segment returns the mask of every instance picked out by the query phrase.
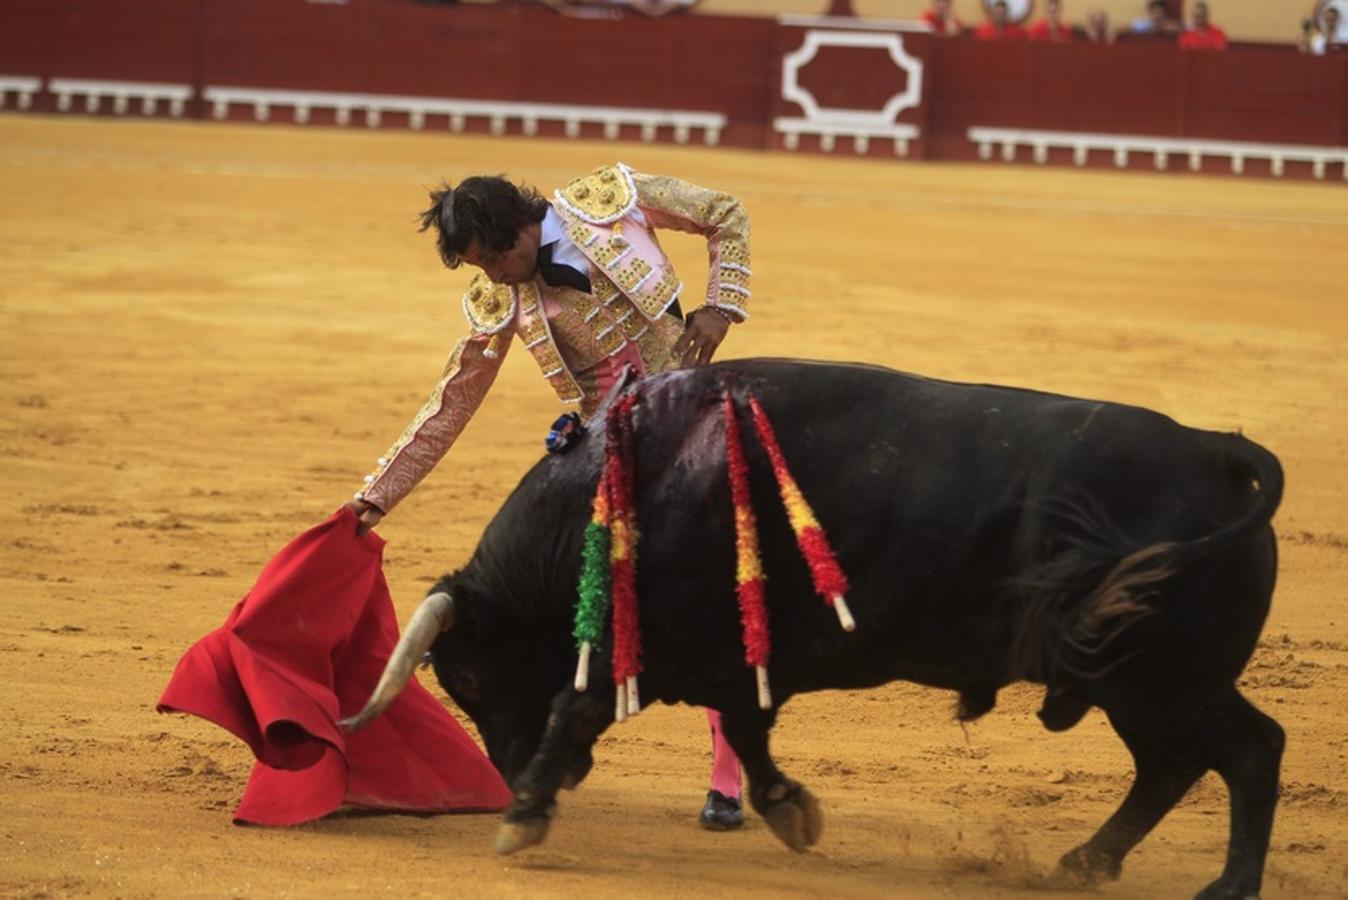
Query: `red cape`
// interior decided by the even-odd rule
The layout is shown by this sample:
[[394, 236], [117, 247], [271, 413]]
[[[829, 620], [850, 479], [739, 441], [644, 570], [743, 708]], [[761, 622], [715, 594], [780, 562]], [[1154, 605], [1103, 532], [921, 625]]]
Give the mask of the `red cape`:
[[197, 642], [181, 659], [158, 704], [159, 711], [193, 713], [219, 725], [247, 742], [258, 760], [235, 815], [235, 821], [266, 825], [292, 825], [321, 817], [346, 804], [370, 808], [428, 812], [500, 810], [511, 798], [499, 774], [463, 728], [414, 678], [385, 713], [358, 734], [343, 734], [336, 721], [359, 711], [371, 693], [398, 638], [397, 621], [381, 566], [384, 541], [372, 532], [358, 537], [354, 515], [344, 507], [322, 524], [297, 537], [264, 568], [252, 590], [232, 610], [223, 626]]

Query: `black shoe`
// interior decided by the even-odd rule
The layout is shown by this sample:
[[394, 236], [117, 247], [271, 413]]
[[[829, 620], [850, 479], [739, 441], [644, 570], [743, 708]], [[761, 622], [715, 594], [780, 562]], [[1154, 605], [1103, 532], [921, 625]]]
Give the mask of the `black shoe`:
[[726, 831], [738, 829], [743, 825], [743, 814], [740, 800], [728, 797], [715, 789], [708, 792], [706, 803], [699, 816], [699, 822], [703, 828], [715, 831]]

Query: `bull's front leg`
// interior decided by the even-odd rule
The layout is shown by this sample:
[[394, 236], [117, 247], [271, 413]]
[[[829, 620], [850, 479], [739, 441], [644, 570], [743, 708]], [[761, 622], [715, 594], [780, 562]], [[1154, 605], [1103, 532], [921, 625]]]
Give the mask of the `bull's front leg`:
[[551, 713], [539, 748], [526, 767], [511, 783], [514, 799], [504, 815], [504, 821], [496, 836], [495, 849], [499, 854], [510, 854], [542, 842], [546, 837], [559, 788], [574, 786], [588, 772], [594, 743], [613, 720], [613, 704], [611, 694], [607, 702], [594, 691], [579, 693], [569, 687], [553, 700]]
[[754, 706], [732, 710], [722, 710], [722, 728], [726, 738], [739, 757], [749, 781], [749, 798], [752, 806], [767, 823], [775, 835], [793, 851], [802, 852], [819, 841], [822, 830], [822, 813], [818, 801], [803, 785], [788, 778], [776, 767], [769, 750], [769, 734], [776, 717], [776, 710], [763, 711]]

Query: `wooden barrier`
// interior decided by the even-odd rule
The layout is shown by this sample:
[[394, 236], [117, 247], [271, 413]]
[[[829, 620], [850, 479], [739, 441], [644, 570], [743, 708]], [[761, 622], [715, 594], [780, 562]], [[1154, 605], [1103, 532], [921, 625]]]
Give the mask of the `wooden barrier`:
[[1168, 44], [1137, 42], [1118, 46], [985, 43], [934, 38], [915, 24], [788, 16], [779, 19], [678, 15], [657, 19], [622, 13], [574, 18], [534, 5], [425, 6], [406, 0], [121, 0], [0, 0], [0, 105], [7, 109], [110, 115], [156, 115], [652, 140], [941, 160], [1020, 159], [1049, 163], [1208, 170], [1327, 178], [1348, 142], [1348, 56], [1310, 57], [1276, 48], [1246, 47], [1219, 53], [1185, 53]]
[[868, 27], [865, 23], [827, 18], [782, 17], [777, 44], [780, 61], [780, 84], [771, 127], [777, 138], [772, 144], [791, 151], [802, 147], [802, 137], [813, 140], [806, 146], [826, 152], [834, 152], [842, 138], [856, 154], [887, 153], [902, 157], [925, 155], [924, 135], [929, 47], [932, 40], [925, 27], [915, 23], [898, 23], [891, 27]]

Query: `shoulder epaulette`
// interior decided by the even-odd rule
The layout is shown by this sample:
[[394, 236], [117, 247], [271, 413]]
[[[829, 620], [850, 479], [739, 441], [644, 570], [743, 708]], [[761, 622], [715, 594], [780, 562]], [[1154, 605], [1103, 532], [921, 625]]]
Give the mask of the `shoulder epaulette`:
[[573, 181], [555, 193], [556, 203], [569, 213], [591, 224], [602, 225], [614, 222], [629, 214], [637, 203], [637, 191], [629, 168], [621, 163], [610, 166], [602, 167], [589, 174]]
[[479, 273], [473, 280], [463, 297], [463, 307], [465, 315], [473, 332], [483, 334], [495, 334], [506, 328], [514, 318], [515, 308], [514, 294], [510, 286], [494, 284], [485, 274]]

